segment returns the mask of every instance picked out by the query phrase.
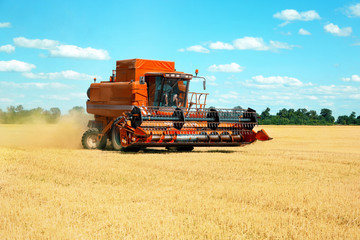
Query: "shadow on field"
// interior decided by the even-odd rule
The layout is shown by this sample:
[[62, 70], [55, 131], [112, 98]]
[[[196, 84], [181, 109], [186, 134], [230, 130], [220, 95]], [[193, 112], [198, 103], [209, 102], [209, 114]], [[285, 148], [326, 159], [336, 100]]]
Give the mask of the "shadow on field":
[[[147, 149], [142, 149], [138, 151], [118, 151], [121, 154], [140, 154], [144, 153], [151, 154], [165, 154], [184, 153], [226, 153], [233, 153], [237, 151], [232, 150], [208, 150], [202, 151], [198, 150], [188, 151], [171, 151], [164, 149], [159, 149], [149, 148], [145, 148]], [[109, 151], [116, 152], [116, 150], [115, 150], [111, 148], [107, 148], [103, 150], [105, 151]]]

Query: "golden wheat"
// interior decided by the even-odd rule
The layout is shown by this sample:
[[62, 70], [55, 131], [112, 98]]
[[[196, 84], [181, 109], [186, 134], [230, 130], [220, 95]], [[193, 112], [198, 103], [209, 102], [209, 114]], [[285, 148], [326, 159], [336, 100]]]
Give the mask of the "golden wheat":
[[246, 147], [224, 148], [196, 148], [192, 153], [169, 153], [164, 150], [148, 150], [137, 154], [95, 150], [84, 150], [80, 148], [81, 129], [70, 123], [62, 123], [55, 125], [0, 125], [0, 239], [332, 239], [360, 239], [360, 127], [341, 127], [265, 126], [266, 131], [275, 139], [267, 142], [257, 142]]

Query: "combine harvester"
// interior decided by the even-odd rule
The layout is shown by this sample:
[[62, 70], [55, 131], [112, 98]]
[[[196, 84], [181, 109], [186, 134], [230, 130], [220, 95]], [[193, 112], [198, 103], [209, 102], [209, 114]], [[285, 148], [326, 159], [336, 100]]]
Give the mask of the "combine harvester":
[[95, 120], [91, 120], [88, 125], [89, 129], [82, 135], [82, 146], [87, 149], [104, 149], [109, 138], [114, 149], [126, 151], [127, 150], [136, 151], [142, 148], [151, 147], [164, 147], [170, 150], [185, 151], [191, 151], [195, 147], [214, 147], [237, 146], [251, 143], [257, 140], [269, 140], [270, 138], [264, 130], [256, 132], [253, 129], [257, 123], [258, 117], [254, 109], [224, 109], [206, 108], [207, 93], [201, 93], [189, 92], [190, 81], [194, 78], [199, 78], [203, 80], [205, 91], [206, 79], [198, 76], [198, 69], [194, 75], [176, 71], [174, 62], [138, 59], [116, 61], [116, 71], [113, 70], [110, 80], [97, 83], [95, 78], [88, 91], [87, 112], [94, 115]]

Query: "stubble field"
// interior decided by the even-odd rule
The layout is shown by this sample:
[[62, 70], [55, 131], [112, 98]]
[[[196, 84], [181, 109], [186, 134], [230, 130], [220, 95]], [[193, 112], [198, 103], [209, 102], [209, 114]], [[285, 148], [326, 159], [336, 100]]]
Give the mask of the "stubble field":
[[80, 140], [83, 129], [67, 121], [56, 125], [0, 125], [0, 239], [360, 239], [360, 127], [263, 126], [274, 139], [266, 142], [257, 142], [246, 147], [230, 148], [197, 148], [191, 153], [170, 153], [164, 150], [149, 150], [135, 154], [107, 151], [81, 149]]

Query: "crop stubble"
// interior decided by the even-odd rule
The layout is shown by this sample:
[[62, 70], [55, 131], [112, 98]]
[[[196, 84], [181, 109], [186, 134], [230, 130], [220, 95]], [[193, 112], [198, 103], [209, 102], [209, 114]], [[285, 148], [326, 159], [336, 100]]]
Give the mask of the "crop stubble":
[[171, 153], [161, 150], [150, 150], [136, 154], [111, 151], [83, 150], [79, 142], [83, 129], [67, 122], [54, 125], [0, 125], [0, 239], [7, 239], [201, 239], [301, 239], [305, 238], [316, 239], [338, 238], [355, 239], [360, 237], [360, 127], [265, 126], [266, 131], [275, 139], [267, 142], [257, 142], [246, 147], [230, 148], [196, 148], [192, 153]]

